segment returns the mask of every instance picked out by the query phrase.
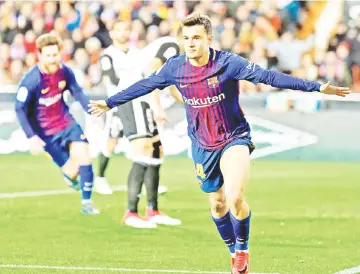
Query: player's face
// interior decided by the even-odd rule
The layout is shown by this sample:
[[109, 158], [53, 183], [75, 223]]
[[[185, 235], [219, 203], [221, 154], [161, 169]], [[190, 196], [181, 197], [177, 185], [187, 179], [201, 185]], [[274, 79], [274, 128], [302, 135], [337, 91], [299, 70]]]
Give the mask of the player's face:
[[182, 31], [183, 37], [183, 45], [186, 55], [189, 59], [197, 59], [201, 58], [208, 49], [211, 42], [212, 37], [206, 33], [204, 26], [200, 25], [194, 25], [196, 26], [192, 26], [188, 27], [184, 26]]
[[39, 53], [39, 58], [40, 62], [50, 74], [54, 73], [59, 69], [61, 61], [61, 57], [59, 47], [56, 45], [49, 45], [51, 46], [46, 46], [42, 48], [40, 55]]
[[129, 41], [131, 31], [130, 28], [130, 24], [126, 22], [120, 22], [115, 24], [113, 29], [111, 32], [111, 38], [118, 43], [123, 44]]

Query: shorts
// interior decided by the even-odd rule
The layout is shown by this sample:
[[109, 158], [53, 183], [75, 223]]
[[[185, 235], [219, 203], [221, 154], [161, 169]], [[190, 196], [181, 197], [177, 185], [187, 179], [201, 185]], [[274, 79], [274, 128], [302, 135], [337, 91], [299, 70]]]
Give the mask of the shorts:
[[192, 146], [192, 155], [195, 167], [197, 179], [200, 181], [200, 186], [201, 190], [207, 193], [215, 192], [221, 188], [224, 182], [222, 174], [220, 168], [220, 160], [223, 153], [230, 147], [236, 145], [242, 145], [250, 147], [249, 148], [250, 155], [255, 148], [252, 142], [250, 136], [247, 136], [233, 140], [221, 149], [213, 151], [206, 150], [197, 146], [194, 143]]
[[66, 163], [70, 156], [69, 145], [72, 142], [84, 142], [89, 143], [81, 128], [76, 122], [63, 130], [54, 135], [45, 137], [43, 139], [46, 144], [45, 147], [45, 151], [51, 156], [53, 161], [60, 167], [61, 167]]
[[117, 107], [114, 111], [110, 111], [106, 117], [105, 126], [106, 129], [109, 133], [109, 137], [114, 138], [120, 138], [124, 136], [130, 141], [139, 138], [151, 138], [157, 136], [158, 132], [156, 123], [154, 120], [153, 113], [150, 106], [147, 102], [136, 99], [131, 101]]

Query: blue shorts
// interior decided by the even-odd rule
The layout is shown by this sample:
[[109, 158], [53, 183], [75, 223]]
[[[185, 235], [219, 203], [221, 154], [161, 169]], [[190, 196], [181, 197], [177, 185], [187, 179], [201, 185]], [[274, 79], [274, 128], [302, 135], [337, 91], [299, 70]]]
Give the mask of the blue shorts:
[[220, 160], [223, 153], [230, 147], [236, 145], [242, 145], [250, 147], [249, 148], [250, 155], [255, 148], [252, 142], [250, 136], [246, 136], [248, 137], [239, 138], [232, 141], [222, 148], [214, 151], [205, 150], [193, 144], [192, 147], [192, 157], [194, 162], [196, 173], [197, 178], [200, 182], [200, 186], [201, 190], [207, 193], [215, 192], [221, 188], [224, 182], [222, 174], [220, 168]]
[[46, 144], [45, 147], [45, 152], [49, 153], [55, 163], [60, 167], [61, 167], [66, 163], [70, 156], [69, 147], [70, 142], [88, 142], [80, 126], [76, 122], [68, 127], [56, 134], [51, 136], [45, 137], [43, 139]]

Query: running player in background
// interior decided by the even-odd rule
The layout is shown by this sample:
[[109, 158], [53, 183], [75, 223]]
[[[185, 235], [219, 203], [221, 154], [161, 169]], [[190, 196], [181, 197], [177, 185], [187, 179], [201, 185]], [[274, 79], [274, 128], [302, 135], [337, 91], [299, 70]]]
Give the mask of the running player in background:
[[[181, 224], [180, 220], [174, 219], [158, 211], [159, 170], [163, 159], [162, 146], [148, 98], [143, 97], [114, 109], [106, 114], [105, 121], [105, 132], [107, 141], [99, 157], [100, 166], [99, 175], [95, 180], [96, 190], [104, 194], [111, 194], [111, 190], [105, 176], [105, 172], [110, 158], [118, 143], [118, 139], [124, 135], [128, 138], [131, 148], [131, 157], [133, 161], [133, 165], [128, 177], [128, 207], [122, 222], [130, 226], [140, 228], [155, 228], [157, 224], [176, 225]], [[143, 49], [128, 47], [130, 31], [130, 23], [120, 21], [115, 23], [110, 33], [113, 43], [105, 50], [101, 59], [102, 74], [105, 82], [108, 96], [116, 94], [118, 87], [125, 88], [159, 68], [168, 58], [179, 53], [179, 47], [174, 37], [164, 37], [154, 41]], [[145, 219], [138, 214], [138, 204], [143, 183], [145, 184], [148, 202]], [[157, 116], [164, 120], [164, 113], [158, 101], [155, 107]]]
[[91, 199], [93, 180], [93, 171], [91, 159], [89, 152], [88, 142], [82, 130], [69, 112], [68, 107], [64, 101], [63, 94], [64, 90], [69, 90], [76, 100], [80, 102], [84, 110], [87, 112], [88, 97], [83, 91], [76, 81], [74, 74], [70, 68], [62, 64], [60, 55], [61, 39], [54, 33], [40, 35], [36, 41], [36, 46], [38, 51], [39, 63], [31, 69], [25, 74], [20, 82], [17, 93], [15, 105], [17, 117], [24, 132], [29, 140], [30, 149], [33, 154], [38, 154], [46, 151], [60, 168], [64, 176], [75, 184], [79, 174], [82, 196], [82, 207], [81, 211], [83, 214], [96, 215], [100, 212], [92, 204]]

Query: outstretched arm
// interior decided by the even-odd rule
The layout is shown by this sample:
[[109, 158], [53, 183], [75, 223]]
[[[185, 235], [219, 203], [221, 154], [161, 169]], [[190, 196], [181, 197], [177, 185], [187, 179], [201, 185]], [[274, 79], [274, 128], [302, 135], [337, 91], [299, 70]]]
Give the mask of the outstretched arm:
[[339, 87], [331, 85], [330, 86], [330, 82], [322, 85], [317, 82], [304, 80], [299, 78], [288, 75], [277, 71], [269, 70], [264, 70], [259, 82], [275, 87], [287, 89], [300, 90], [307, 92], [310, 91], [319, 91], [322, 93], [332, 95], [337, 95], [343, 97], [347, 95], [351, 92], [348, 87]]
[[313, 81], [309, 81], [305, 80], [282, 73], [278, 71], [272, 70], [267, 70], [260, 67], [254, 63], [249, 61], [246, 59], [236, 55], [231, 55], [229, 62], [230, 75], [234, 78], [238, 80], [247, 80], [255, 84], [262, 83], [273, 86], [274, 87], [286, 89], [301, 90], [306, 92], [319, 91], [326, 94], [332, 94], [340, 96], [345, 96], [350, 93], [349, 88], [345, 87], [339, 87], [333, 86], [329, 83], [321, 85], [320, 83]]
[[94, 101], [90, 100], [89, 109], [92, 115], [100, 116], [101, 114], [114, 107], [120, 105], [149, 93], [156, 89], [163, 89], [168, 86], [172, 84], [168, 79], [168, 73], [167, 71], [169, 66], [167, 62], [159, 69], [148, 77], [137, 82], [132, 85], [125, 90], [121, 91], [105, 100]]

